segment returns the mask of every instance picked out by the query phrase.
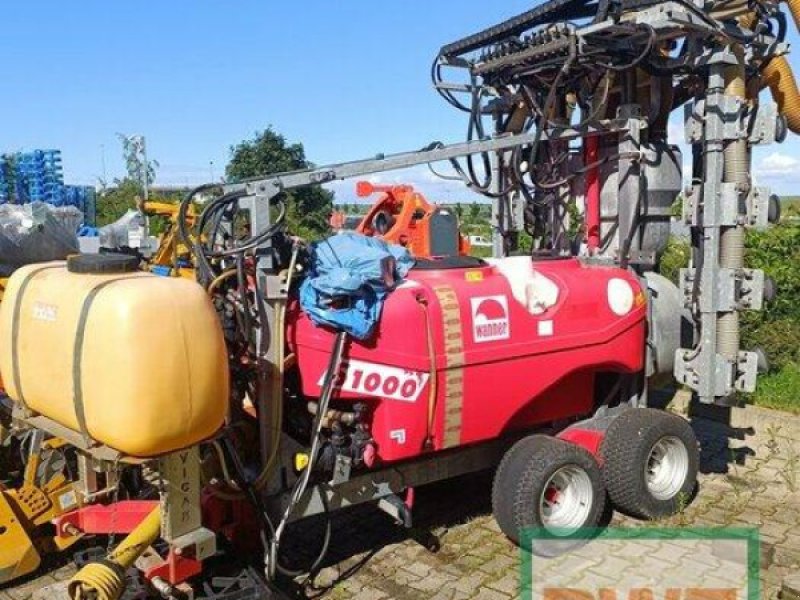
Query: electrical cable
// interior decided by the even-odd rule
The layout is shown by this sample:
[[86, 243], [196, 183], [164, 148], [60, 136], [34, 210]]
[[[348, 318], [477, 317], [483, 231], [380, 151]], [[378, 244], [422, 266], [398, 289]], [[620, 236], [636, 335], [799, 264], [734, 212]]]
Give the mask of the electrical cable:
[[441, 53], [435, 57], [431, 67], [431, 80], [437, 93], [443, 98], [452, 106], [464, 112], [470, 112], [470, 108], [461, 103], [450, 91], [440, 88], [443, 81], [441, 74], [442, 65], [440, 61], [442, 57]]

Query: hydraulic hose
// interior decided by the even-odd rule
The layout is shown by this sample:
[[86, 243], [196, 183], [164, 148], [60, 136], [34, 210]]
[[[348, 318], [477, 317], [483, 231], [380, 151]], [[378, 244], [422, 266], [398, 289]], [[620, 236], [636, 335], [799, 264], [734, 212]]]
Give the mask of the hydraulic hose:
[[[724, 182], [735, 184], [740, 195], [746, 193], [749, 185], [749, 153], [746, 139], [735, 139], [726, 145], [724, 151]], [[729, 361], [737, 361], [740, 341], [739, 314], [736, 310], [720, 314], [717, 324], [717, 342], [718, 352]], [[720, 240], [720, 267], [736, 270], [744, 267], [744, 227], [740, 225], [722, 228]], [[744, 103], [746, 96], [746, 84], [742, 50], [739, 46], [735, 53], [740, 62], [727, 68], [725, 74], [725, 95], [740, 99]]]
[[[800, 133], [800, 92], [791, 67], [785, 56], [778, 56], [771, 59], [762, 70], [762, 83], [770, 88], [773, 98], [777, 104], [781, 113], [785, 116], [788, 128], [795, 133]], [[800, 5], [800, 0], [796, 3]]]
[[268, 553], [267, 576], [268, 580], [273, 580], [278, 570], [278, 559], [280, 546], [283, 533], [293, 513], [304, 494], [309, 484], [310, 478], [318, 457], [321, 443], [321, 433], [324, 417], [327, 413], [331, 399], [337, 387], [348, 336], [346, 332], [340, 331], [335, 338], [334, 345], [324, 379], [316, 416], [312, 428], [311, 446], [309, 450], [310, 461], [295, 484], [281, 520], [276, 528]]
[[[762, 69], [761, 76], [761, 83], [763, 87], [769, 87], [774, 100], [778, 106], [780, 112], [786, 118], [788, 129], [795, 133], [800, 133], [800, 92], [791, 67], [785, 56], [776, 56], [769, 60]], [[795, 23], [797, 29], [800, 30], [800, 0], [786, 0], [786, 3]], [[751, 30], [757, 22], [758, 18], [756, 14], [751, 12], [740, 18], [740, 23]]]
[[[748, 153], [747, 142], [744, 138], [730, 141], [726, 146], [724, 152], [724, 181], [744, 185], [748, 184]], [[726, 83], [725, 92], [726, 96], [734, 97], [744, 101], [746, 96], [746, 85], [743, 61], [743, 54], [741, 48], [737, 48], [736, 54], [739, 63], [726, 68], [725, 77]]]
[[95, 600], [117, 600], [124, 592], [126, 572], [149, 546], [153, 544], [160, 535], [161, 521], [160, 508], [155, 508], [103, 561], [88, 564], [79, 571], [71, 580], [68, 585], [68, 592], [71, 600], [85, 600], [91, 598]]

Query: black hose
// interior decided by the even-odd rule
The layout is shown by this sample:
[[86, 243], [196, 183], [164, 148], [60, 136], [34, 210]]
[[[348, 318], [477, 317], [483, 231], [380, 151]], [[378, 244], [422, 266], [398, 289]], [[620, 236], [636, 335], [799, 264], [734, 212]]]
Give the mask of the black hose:
[[627, 71], [639, 65], [643, 60], [649, 56], [656, 42], [657, 36], [655, 29], [647, 24], [643, 24], [636, 27], [643, 27], [649, 30], [649, 35], [647, 43], [644, 50], [634, 59], [630, 63], [623, 65], [618, 65], [598, 63], [598, 65], [606, 69], [617, 72]]
[[319, 409], [313, 423], [311, 445], [309, 453], [311, 460], [296, 482], [282, 518], [275, 531], [274, 537], [270, 547], [268, 569], [271, 577], [277, 569], [280, 546], [282, 534], [293, 513], [306, 491], [313, 470], [318, 460], [322, 426], [331, 399], [335, 390], [348, 336], [344, 331], [338, 333], [335, 339], [328, 366], [325, 373], [319, 404]]
[[179, 207], [178, 218], [178, 232], [181, 240], [187, 247], [191, 247], [192, 243], [187, 226], [186, 220], [188, 209], [192, 202], [194, 197], [200, 193], [207, 190], [220, 188], [220, 184], [203, 184], [188, 192], [183, 198]]

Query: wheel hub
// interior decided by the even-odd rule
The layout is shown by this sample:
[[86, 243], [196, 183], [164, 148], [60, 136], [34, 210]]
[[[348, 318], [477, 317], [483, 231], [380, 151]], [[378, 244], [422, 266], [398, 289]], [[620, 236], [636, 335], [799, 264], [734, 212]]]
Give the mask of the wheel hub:
[[579, 528], [585, 524], [590, 514], [593, 500], [593, 489], [590, 477], [584, 470], [576, 466], [571, 465], [562, 467], [555, 472], [546, 483], [539, 502], [541, 522], [546, 529], [556, 534], [560, 532], [567, 533]]
[[651, 450], [646, 465], [646, 481], [649, 492], [658, 500], [670, 500], [682, 489], [688, 475], [689, 467], [689, 456], [686, 447], [679, 438], [672, 436], [666, 436], [657, 441]]

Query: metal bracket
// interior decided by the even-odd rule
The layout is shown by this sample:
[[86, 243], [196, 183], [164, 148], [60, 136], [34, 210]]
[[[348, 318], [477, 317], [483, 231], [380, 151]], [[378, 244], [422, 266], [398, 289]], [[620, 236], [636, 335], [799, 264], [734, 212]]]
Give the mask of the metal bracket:
[[758, 354], [754, 352], [740, 351], [738, 355], [737, 370], [737, 376], [734, 386], [737, 391], [745, 393], [750, 393], [755, 392], [758, 373]]
[[685, 142], [690, 145], [695, 144], [702, 143], [703, 139], [704, 122], [705, 114], [705, 103], [702, 99], [695, 102], [687, 103], [684, 108]]
[[[719, 106], [719, 115], [722, 120], [722, 131], [721, 140], [735, 140], [748, 137], [747, 131], [743, 126], [743, 118], [746, 106], [745, 102], [739, 98], [722, 94], [717, 94], [717, 98], [713, 99], [715, 104]], [[685, 139], [687, 144], [693, 144], [702, 143], [704, 138], [704, 127], [706, 119], [706, 99], [701, 99], [695, 102], [686, 105], [684, 111], [685, 120], [684, 127]], [[762, 130], [767, 125], [761, 124]], [[773, 130], [776, 123], [773, 119]], [[765, 114], [763, 119], [768, 118]]]
[[748, 140], [750, 144], [754, 145], [763, 144], [768, 144], [779, 141], [779, 130], [778, 126], [779, 116], [777, 104], [771, 101], [766, 101], [758, 104], [755, 110], [750, 116], [750, 131]]
[[[752, 310], [757, 311], [763, 309], [765, 276], [762, 270], [744, 269], [739, 270], [720, 268], [717, 283], [717, 293], [715, 298], [710, 295], [703, 295], [700, 299], [699, 310], [704, 313], [731, 312], [738, 310]], [[690, 308], [693, 294], [696, 270], [692, 268], [680, 269], [680, 288], [683, 294], [684, 308]]]
[[740, 224], [740, 214], [741, 216], [740, 202], [742, 195], [742, 191], [739, 185], [735, 183], [726, 182], [719, 185], [720, 203], [720, 209], [718, 215], [718, 219], [716, 223], [711, 223], [705, 220], [702, 226], [709, 227], [733, 227]]
[[[715, 295], [705, 294], [699, 295], [699, 309], [701, 313], [731, 312], [737, 308], [737, 292], [738, 288], [736, 270], [720, 268], [718, 272], [717, 285], [717, 291]], [[684, 301], [684, 307], [690, 308], [693, 297], [693, 293], [695, 286], [695, 279], [698, 275], [696, 269], [692, 268], [680, 269], [680, 287], [683, 293]]]
[[192, 558], [198, 561], [202, 561], [215, 555], [217, 550], [216, 539], [216, 534], [205, 528], [199, 528], [189, 533], [172, 540], [171, 547], [183, 554], [187, 550], [191, 550]]
[[[743, 125], [742, 118], [745, 112], [746, 104], [742, 99], [722, 94], [718, 94], [714, 101], [719, 107], [719, 115], [722, 120], [722, 140], [738, 140], [749, 136]], [[702, 99], [686, 105], [684, 109], [684, 134], [687, 144], [699, 144], [703, 142], [703, 136], [706, 118], [706, 100]], [[769, 129], [766, 122], [769, 116], [767, 112], [757, 122], [759, 127], [758, 132], [764, 132], [767, 136]], [[777, 113], [773, 122], [773, 140], [776, 127]]]
[[764, 301], [765, 275], [762, 270], [754, 269], [742, 269], [741, 276], [739, 285], [737, 309], [742, 310], [748, 310], [759, 311], [763, 309]]
[[727, 268], [720, 268], [717, 280], [717, 294], [715, 300], [709, 295], [705, 295], [701, 303], [701, 311], [706, 312], [731, 312], [736, 310], [738, 304], [737, 300], [739, 285], [739, 279], [735, 270]]
[[91, 456], [81, 453], [77, 453], [78, 470], [79, 476], [77, 486], [78, 491], [86, 502], [91, 498], [95, 497], [99, 490], [98, 475], [95, 465], [95, 461]]
[[163, 485], [160, 495], [162, 522], [162, 538], [170, 543], [201, 528], [200, 489], [200, 458], [197, 446], [167, 455], [158, 460], [158, 472]]
[[769, 219], [770, 197], [771, 193], [769, 188], [763, 187], [752, 187], [746, 199], [746, 212], [747, 216], [746, 225], [757, 230], [762, 230], [768, 228], [770, 224]]
[[723, 122], [722, 139], [727, 140], [735, 140], [742, 139], [747, 137], [747, 131], [743, 125], [743, 118], [746, 106], [744, 99], [733, 96], [723, 95], [719, 100], [719, 105]]
[[700, 221], [699, 204], [698, 200], [701, 193], [701, 188], [698, 183], [685, 191], [683, 201], [682, 216], [683, 222], [688, 225], [697, 227], [701, 225]]
[[[734, 369], [733, 364], [717, 353], [712, 358], [703, 352], [696, 353], [685, 349], [677, 349], [675, 357], [675, 377], [678, 382], [688, 387], [703, 397], [727, 397], [734, 386], [739, 369]], [[701, 373], [708, 372], [709, 361], [713, 361], [710, 366], [713, 366], [713, 378], [700, 377]]]
[[346, 482], [350, 480], [350, 478], [352, 467], [352, 461], [351, 457], [340, 454], [336, 456], [332, 478], [330, 483], [335, 486]]
[[629, 253], [629, 264], [636, 265], [647, 265], [651, 266], [657, 263], [655, 251], [631, 250]]

